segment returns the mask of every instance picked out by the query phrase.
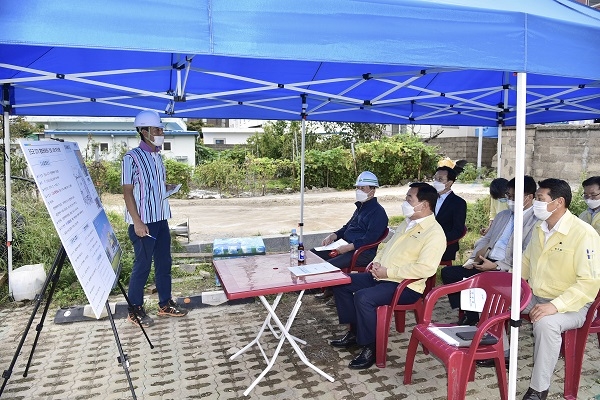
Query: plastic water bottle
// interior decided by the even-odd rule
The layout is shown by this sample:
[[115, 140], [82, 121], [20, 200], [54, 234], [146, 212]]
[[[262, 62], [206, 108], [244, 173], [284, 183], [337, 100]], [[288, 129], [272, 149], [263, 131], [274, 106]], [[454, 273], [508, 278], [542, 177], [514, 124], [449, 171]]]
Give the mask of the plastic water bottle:
[[305, 251], [304, 246], [302, 242], [300, 242], [298, 246], [298, 265], [302, 265], [305, 264]]
[[292, 229], [289, 239], [290, 243], [290, 266], [294, 266], [297, 265], [298, 261], [298, 252], [299, 238], [296, 232], [296, 229]]

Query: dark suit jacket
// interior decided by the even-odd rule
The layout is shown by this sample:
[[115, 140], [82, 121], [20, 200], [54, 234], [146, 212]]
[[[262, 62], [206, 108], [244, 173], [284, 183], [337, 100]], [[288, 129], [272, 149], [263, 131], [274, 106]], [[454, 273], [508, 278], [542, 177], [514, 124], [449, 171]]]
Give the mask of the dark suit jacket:
[[[447, 241], [452, 241], [458, 239], [462, 236], [464, 230], [466, 218], [467, 206], [465, 200], [458, 196], [454, 192], [450, 192], [444, 201], [439, 211], [436, 215], [436, 219], [443, 229], [445, 233]], [[442, 261], [453, 260], [456, 258], [456, 253], [459, 249], [459, 243], [448, 245], [442, 257]]]

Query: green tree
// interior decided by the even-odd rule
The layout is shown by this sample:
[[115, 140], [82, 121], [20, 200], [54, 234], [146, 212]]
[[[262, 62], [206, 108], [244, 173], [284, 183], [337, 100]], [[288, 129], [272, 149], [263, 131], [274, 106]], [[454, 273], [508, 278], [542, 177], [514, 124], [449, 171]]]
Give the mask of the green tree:
[[350, 148], [351, 143], [367, 143], [372, 141], [382, 139], [385, 128], [385, 125], [381, 124], [361, 123], [347, 123], [325, 122], [322, 125], [325, 131], [329, 134], [334, 134], [339, 136], [340, 140], [344, 143], [344, 147]]

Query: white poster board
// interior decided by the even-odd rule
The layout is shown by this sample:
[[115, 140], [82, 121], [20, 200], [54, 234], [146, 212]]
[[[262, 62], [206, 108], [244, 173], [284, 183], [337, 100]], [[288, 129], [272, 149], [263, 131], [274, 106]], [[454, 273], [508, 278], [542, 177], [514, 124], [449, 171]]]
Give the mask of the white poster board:
[[96, 318], [100, 317], [116, 278], [115, 272], [119, 269], [121, 250], [112, 227], [109, 222], [76, 142], [32, 141], [21, 140], [20, 145], [48, 211], [75, 272], [93, 310]]

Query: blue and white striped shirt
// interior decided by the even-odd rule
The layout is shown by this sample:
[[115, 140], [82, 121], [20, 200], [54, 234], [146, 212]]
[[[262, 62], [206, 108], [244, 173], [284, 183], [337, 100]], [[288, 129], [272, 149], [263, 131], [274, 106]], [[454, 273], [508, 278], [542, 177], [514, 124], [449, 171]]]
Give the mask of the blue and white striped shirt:
[[[145, 143], [141, 141], [140, 146], [129, 151], [125, 155], [122, 162], [122, 177], [121, 181], [122, 185], [134, 185], [133, 193], [138, 212], [143, 223], [151, 223], [171, 218], [171, 213], [169, 204], [166, 194], [166, 171], [160, 153], [151, 149], [152, 148]], [[129, 224], [133, 224], [133, 219], [127, 210], [125, 210], [125, 219]]]

